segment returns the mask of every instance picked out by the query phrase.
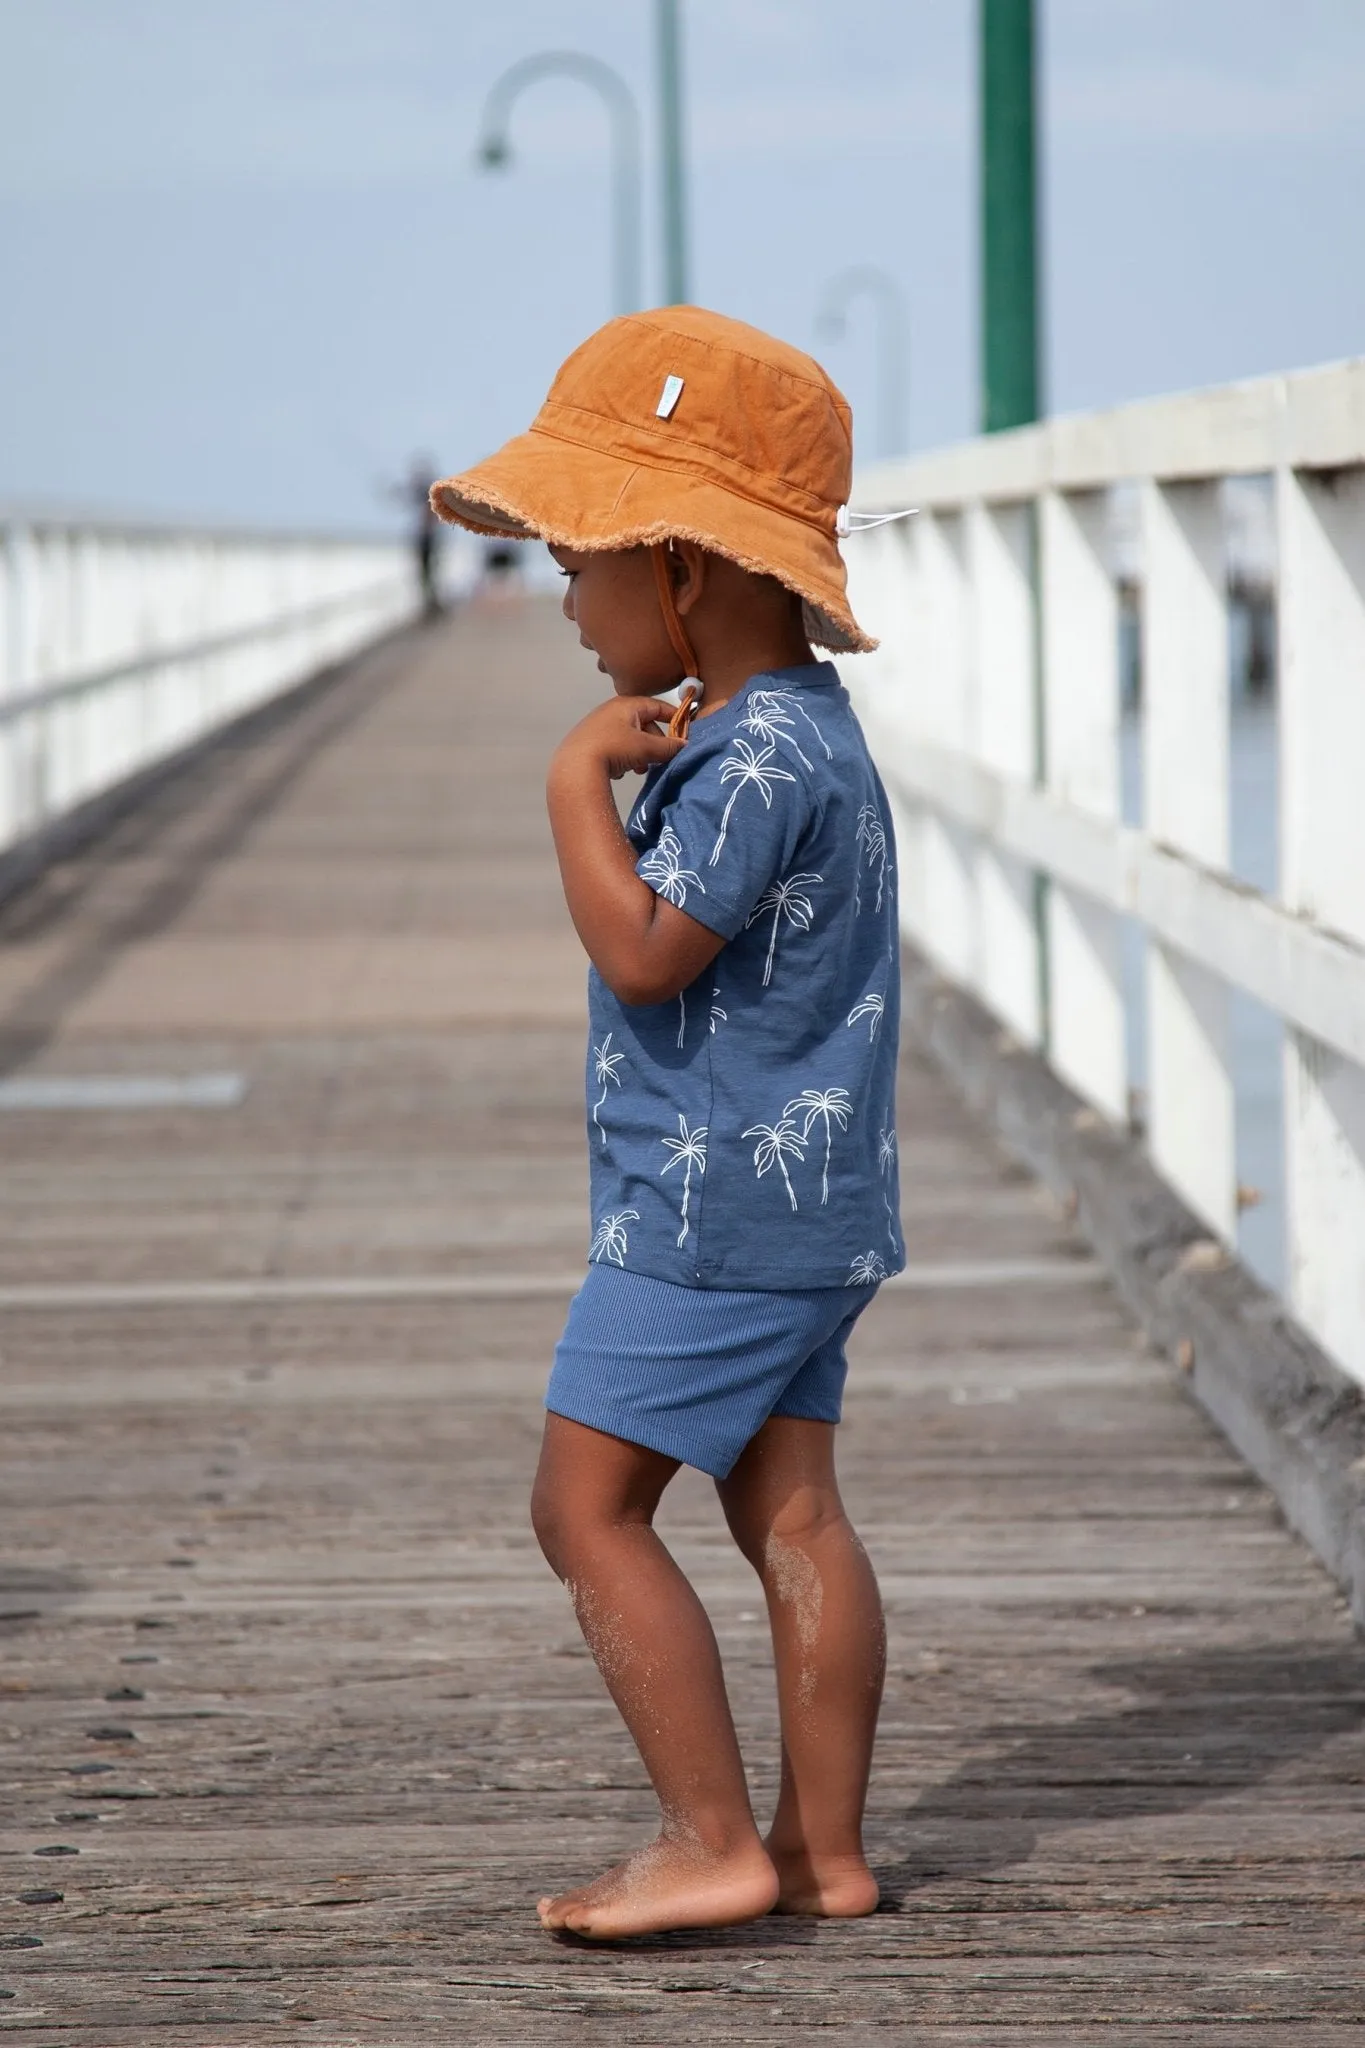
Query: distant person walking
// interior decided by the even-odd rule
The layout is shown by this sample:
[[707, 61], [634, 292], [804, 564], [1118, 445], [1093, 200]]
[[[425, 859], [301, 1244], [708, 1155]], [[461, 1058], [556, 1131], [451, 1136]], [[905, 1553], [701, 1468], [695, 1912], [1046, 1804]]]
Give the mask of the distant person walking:
[[439, 554], [441, 522], [431, 506], [430, 491], [436, 472], [436, 464], [427, 457], [419, 456], [413, 460], [407, 480], [392, 488], [390, 495], [410, 508], [413, 522], [412, 538], [424, 616], [430, 618], [438, 615], [444, 608], [436, 577]]

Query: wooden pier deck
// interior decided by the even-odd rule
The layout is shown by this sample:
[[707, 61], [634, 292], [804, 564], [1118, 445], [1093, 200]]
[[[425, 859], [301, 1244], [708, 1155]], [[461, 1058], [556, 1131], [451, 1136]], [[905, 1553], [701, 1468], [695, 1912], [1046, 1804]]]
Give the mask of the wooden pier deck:
[[[1365, 2040], [1365, 1658], [1332, 1586], [1134, 1328], [1062, 1218], [972, 1127], [929, 1069], [906, 1055], [900, 1116], [911, 1283], [886, 1289], [860, 1330], [842, 1449], [848, 1491], [882, 1578], [891, 1624], [891, 1672], [869, 1828], [886, 1910], [858, 1925], [785, 1921], [592, 1951], [546, 1939], [531, 1911], [536, 1894], [618, 1857], [652, 1824], [648, 1788], [526, 1523], [544, 1369], [585, 1249], [581, 957], [561, 906], [541, 810], [541, 769], [553, 738], [599, 686], [548, 605], [508, 600], [393, 644], [174, 779], [103, 841], [0, 914], [0, 1049], [11, 1077], [166, 1082], [216, 1073], [223, 1102], [0, 1111], [0, 2035], [57, 2048], [245, 2048], [245, 2044], [894, 2043], [1090, 2048], [1097, 2042], [1321, 2045]], [[716, 1618], [760, 1808], [773, 1796], [776, 1733], [760, 1604], [702, 1482], [682, 1476], [665, 1524]]]

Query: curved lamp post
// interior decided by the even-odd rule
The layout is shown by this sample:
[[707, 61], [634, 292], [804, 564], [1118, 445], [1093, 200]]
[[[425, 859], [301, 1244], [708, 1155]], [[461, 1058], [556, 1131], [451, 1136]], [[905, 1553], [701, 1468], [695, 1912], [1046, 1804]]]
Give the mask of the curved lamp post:
[[486, 169], [504, 169], [511, 161], [510, 118], [515, 99], [528, 87], [551, 75], [575, 78], [597, 92], [607, 108], [612, 133], [613, 290], [616, 312], [638, 310], [641, 295], [640, 216], [641, 147], [639, 110], [629, 88], [614, 69], [590, 55], [568, 51], [537, 53], [509, 68], [493, 85], [484, 104], [477, 158]]
[[827, 282], [817, 310], [817, 332], [834, 339], [846, 332], [848, 304], [859, 297], [870, 297], [877, 307], [878, 400], [878, 451], [883, 457], [904, 454], [907, 441], [907, 400], [909, 353], [908, 321], [903, 293], [893, 277], [878, 266], [862, 265], [845, 269]]

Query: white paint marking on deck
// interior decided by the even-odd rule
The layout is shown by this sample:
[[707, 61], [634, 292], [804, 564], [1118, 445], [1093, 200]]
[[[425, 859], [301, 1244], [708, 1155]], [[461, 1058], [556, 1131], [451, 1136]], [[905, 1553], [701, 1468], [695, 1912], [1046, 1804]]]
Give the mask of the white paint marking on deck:
[[[59, 1310], [233, 1306], [275, 1302], [478, 1300], [564, 1298], [576, 1293], [583, 1280], [582, 1272], [495, 1275], [404, 1274], [270, 1276], [181, 1281], [72, 1284], [0, 1285], [0, 1310]], [[1094, 1259], [1056, 1257], [912, 1264], [882, 1284], [894, 1290], [959, 1291], [1027, 1286], [1093, 1284], [1104, 1277], [1104, 1268]]]
[[207, 1072], [176, 1076], [139, 1074], [83, 1075], [29, 1075], [0, 1080], [0, 1111], [135, 1110], [170, 1108], [225, 1109], [238, 1106], [248, 1092], [244, 1074], [232, 1072]]

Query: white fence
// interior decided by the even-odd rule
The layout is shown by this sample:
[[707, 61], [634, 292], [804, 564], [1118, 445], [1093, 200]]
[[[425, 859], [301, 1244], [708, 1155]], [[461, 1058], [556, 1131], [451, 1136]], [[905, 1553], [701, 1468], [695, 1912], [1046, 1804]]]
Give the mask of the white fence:
[[55, 819], [376, 637], [415, 612], [418, 597], [408, 549], [396, 542], [167, 530], [82, 521], [10, 518], [0, 523], [0, 851], [34, 840]]
[[[1154, 1161], [1219, 1238], [1235, 1244], [1239, 1201], [1229, 991], [1241, 989], [1284, 1019], [1283, 1151], [1289, 1299], [1301, 1322], [1358, 1378], [1365, 1381], [1365, 359], [1310, 372], [1055, 421], [862, 473], [856, 503], [866, 512], [920, 505], [919, 517], [861, 534], [847, 544], [855, 608], [883, 645], [848, 674], [897, 813], [904, 929], [912, 940], [1111, 1120], [1131, 1114], [1121, 932], [1130, 917], [1145, 934], [1146, 1126]], [[1278, 888], [1264, 894], [1230, 875], [1230, 727], [1225, 480], [1260, 475], [1274, 493], [1278, 589]], [[1111, 503], [1120, 489], [1140, 499], [1142, 674], [1140, 823], [1122, 822], [1118, 596], [1109, 543]]]

